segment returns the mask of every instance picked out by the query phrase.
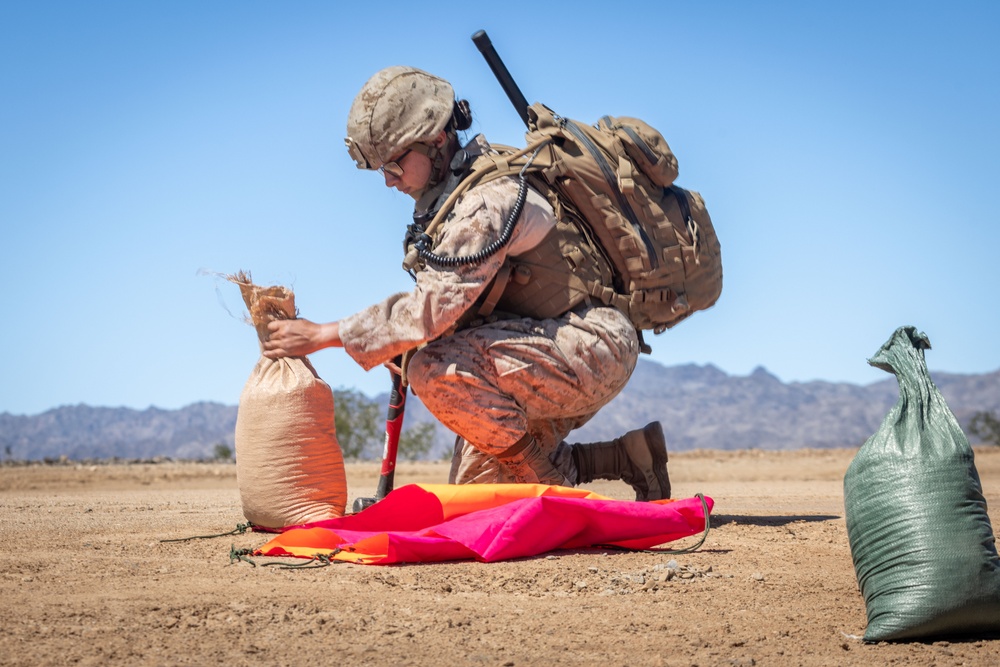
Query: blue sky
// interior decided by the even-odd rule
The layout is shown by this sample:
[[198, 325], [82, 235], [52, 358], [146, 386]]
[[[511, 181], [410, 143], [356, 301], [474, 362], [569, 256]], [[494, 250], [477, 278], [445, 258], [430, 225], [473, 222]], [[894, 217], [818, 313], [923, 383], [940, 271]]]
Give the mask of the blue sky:
[[[259, 353], [254, 330], [243, 322], [238, 289], [213, 275], [249, 269], [259, 282], [291, 285], [303, 318], [337, 320], [412, 284], [400, 267], [402, 235], [413, 201], [384, 187], [379, 176], [356, 170], [342, 144], [348, 106], [365, 80], [381, 67], [406, 63], [442, 75], [472, 104], [475, 130], [500, 143], [521, 144], [523, 126], [470, 40], [473, 31], [486, 29], [525, 94], [567, 116], [590, 122], [605, 114], [640, 116], [663, 131], [680, 162], [679, 184], [703, 193], [723, 244], [725, 287], [718, 306], [649, 341], [660, 364], [709, 363], [738, 376], [762, 365], [785, 381], [829, 380], [868, 383], [886, 377], [865, 362], [899, 325], [912, 324], [929, 334], [931, 369], [975, 374], [999, 369], [1000, 221], [994, 201], [1000, 171], [1000, 4], [905, 2], [636, 2], [613, 14], [606, 3], [470, 3], [458, 14], [455, 3], [214, 1], [132, 2], [0, 2], [0, 278], [5, 292], [0, 339], [0, 412], [35, 414], [64, 404], [175, 408], [205, 399], [234, 405]], [[329, 384], [374, 394], [389, 388], [385, 369], [363, 373], [341, 350], [324, 350], [311, 358]]]

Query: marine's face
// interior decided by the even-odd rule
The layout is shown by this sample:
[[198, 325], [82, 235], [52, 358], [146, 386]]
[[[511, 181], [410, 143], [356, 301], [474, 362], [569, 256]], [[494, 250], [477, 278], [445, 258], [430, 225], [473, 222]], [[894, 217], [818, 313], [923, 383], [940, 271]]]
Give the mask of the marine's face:
[[384, 164], [379, 170], [383, 174], [386, 187], [394, 188], [418, 200], [431, 181], [434, 162], [428, 154], [434, 155], [433, 149], [442, 149], [448, 141], [448, 136], [445, 131], [441, 131], [434, 139], [429, 146], [422, 143], [412, 144]]
[[380, 170], [384, 177], [386, 186], [395, 189], [416, 199], [426, 187], [431, 175], [432, 163], [429, 158], [416, 150], [409, 148], [387, 162]]

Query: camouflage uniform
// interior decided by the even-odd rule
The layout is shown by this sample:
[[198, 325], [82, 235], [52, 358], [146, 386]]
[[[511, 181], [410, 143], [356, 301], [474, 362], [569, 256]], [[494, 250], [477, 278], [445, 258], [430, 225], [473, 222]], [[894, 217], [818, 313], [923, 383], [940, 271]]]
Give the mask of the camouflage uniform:
[[[449, 267], [428, 266], [417, 274], [416, 286], [411, 292], [397, 294], [340, 322], [340, 334], [348, 354], [367, 370], [424, 345], [411, 359], [407, 380], [429, 410], [459, 437], [452, 466], [452, 483], [525, 481], [526, 475], [501, 464], [495, 457], [530, 433], [570, 486], [577, 482], [577, 469], [562, 439], [573, 429], [585, 423], [626, 385], [638, 359], [637, 332], [626, 316], [614, 308], [583, 305], [557, 319], [506, 319], [467, 327], [467, 314], [493, 280], [508, 254], [515, 257], [538, 244], [555, 225], [552, 208], [541, 194], [531, 190], [510, 242], [502, 250], [480, 263]], [[506, 178], [476, 186], [463, 195], [437, 233], [434, 253], [447, 256], [472, 255], [498, 237], [517, 196], [517, 180]]]

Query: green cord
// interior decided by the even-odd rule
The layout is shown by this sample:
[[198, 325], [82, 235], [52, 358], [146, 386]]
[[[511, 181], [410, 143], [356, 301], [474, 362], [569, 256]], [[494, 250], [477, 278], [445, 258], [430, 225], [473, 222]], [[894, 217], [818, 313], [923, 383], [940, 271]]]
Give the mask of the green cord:
[[299, 563], [287, 563], [275, 561], [260, 564], [263, 566], [276, 566], [280, 569], [292, 569], [296, 570], [320, 568], [330, 566], [336, 562], [332, 557], [342, 551], [338, 548], [333, 551], [328, 553], [317, 553], [312, 555], [308, 561]]
[[231, 565], [235, 561], [241, 561], [246, 562], [255, 567], [257, 567], [257, 563], [248, 557], [253, 554], [253, 549], [248, 548], [236, 549], [235, 544], [232, 544], [229, 556]]
[[238, 524], [234, 530], [224, 533], [212, 535], [195, 536], [180, 538], [159, 540], [161, 543], [180, 542], [188, 541], [198, 539], [208, 539], [231, 535], [244, 534], [248, 531], [253, 529], [253, 524], [249, 523]]
[[[311, 569], [326, 567], [335, 563], [333, 556], [341, 552], [340, 548], [328, 553], [317, 553], [312, 555], [308, 561], [300, 563], [291, 563], [275, 561], [259, 563], [260, 567], [275, 566], [281, 569], [290, 569], [294, 570]], [[231, 547], [229, 555], [231, 564], [236, 561], [242, 561], [248, 563], [254, 567], [258, 567], [258, 563], [248, 557], [256, 554], [252, 548], [237, 549], [234, 543]]]

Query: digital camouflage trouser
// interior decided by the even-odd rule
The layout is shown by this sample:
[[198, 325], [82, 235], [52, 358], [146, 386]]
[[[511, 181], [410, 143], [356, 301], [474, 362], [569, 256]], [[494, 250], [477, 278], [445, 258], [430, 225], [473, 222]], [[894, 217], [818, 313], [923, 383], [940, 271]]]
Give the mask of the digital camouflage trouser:
[[618, 394], [630, 378], [638, 357], [637, 334], [625, 315], [612, 308], [598, 307], [572, 312], [558, 319], [540, 320], [527, 319], [505, 320], [464, 330], [431, 343], [412, 356], [407, 371], [410, 386], [433, 415], [458, 436], [450, 476], [450, 483], [496, 483], [520, 481], [526, 476], [505, 466], [495, 458], [530, 433], [570, 486], [577, 482], [577, 471], [564, 440], [570, 431], [583, 425]]

